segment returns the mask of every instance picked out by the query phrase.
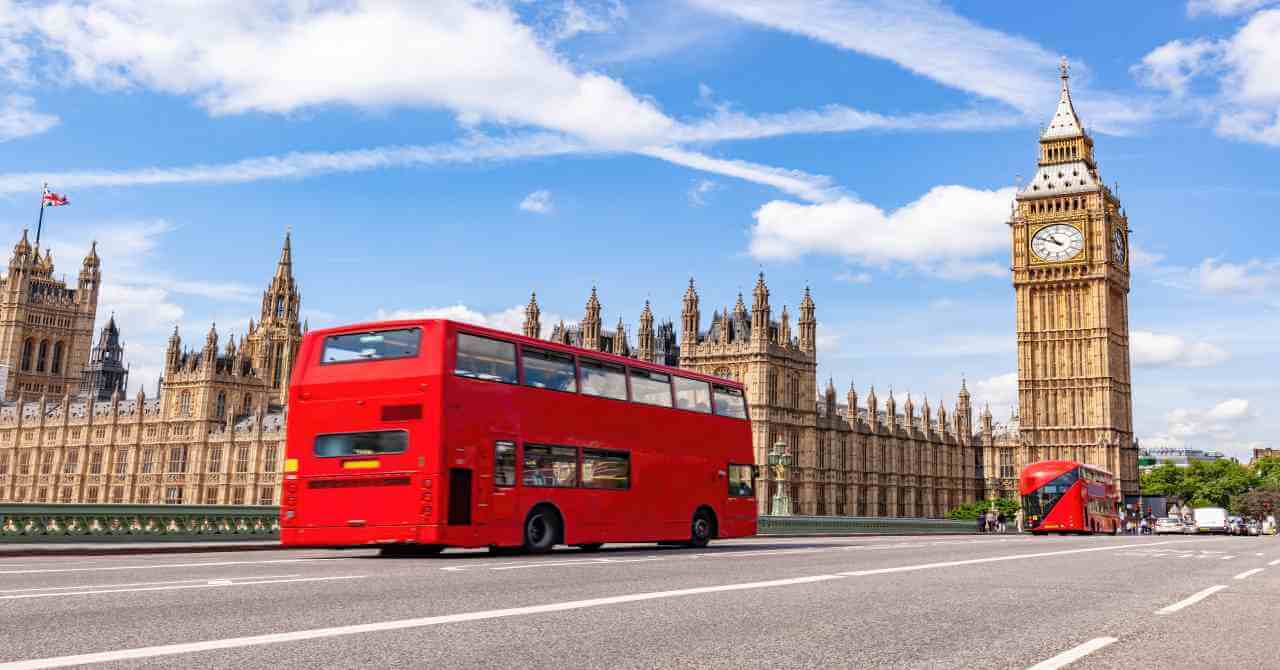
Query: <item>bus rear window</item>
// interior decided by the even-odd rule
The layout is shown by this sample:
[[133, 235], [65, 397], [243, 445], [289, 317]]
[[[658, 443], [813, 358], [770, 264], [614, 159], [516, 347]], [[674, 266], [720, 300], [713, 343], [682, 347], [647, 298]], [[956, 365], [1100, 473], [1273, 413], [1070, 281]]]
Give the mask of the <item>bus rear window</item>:
[[718, 385], [713, 387], [713, 402], [715, 413], [719, 415], [742, 419], [747, 419], [745, 402], [742, 391]]
[[415, 328], [343, 334], [326, 337], [322, 357], [322, 363], [335, 363], [415, 357], [418, 353], [420, 337], [420, 329]]
[[394, 431], [383, 431], [321, 435], [316, 437], [314, 447], [314, 455], [318, 457], [333, 457], [403, 453], [408, 449], [408, 432], [400, 430]]

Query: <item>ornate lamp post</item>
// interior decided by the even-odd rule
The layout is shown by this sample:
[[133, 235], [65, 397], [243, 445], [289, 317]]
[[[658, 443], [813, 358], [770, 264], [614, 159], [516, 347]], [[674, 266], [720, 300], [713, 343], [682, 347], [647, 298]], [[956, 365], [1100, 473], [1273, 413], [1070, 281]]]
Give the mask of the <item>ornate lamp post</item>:
[[787, 469], [790, 463], [790, 454], [782, 440], [773, 445], [768, 457], [768, 461], [774, 481], [774, 494], [771, 500], [771, 516], [791, 516], [791, 500], [788, 494], [789, 487], [787, 483]]

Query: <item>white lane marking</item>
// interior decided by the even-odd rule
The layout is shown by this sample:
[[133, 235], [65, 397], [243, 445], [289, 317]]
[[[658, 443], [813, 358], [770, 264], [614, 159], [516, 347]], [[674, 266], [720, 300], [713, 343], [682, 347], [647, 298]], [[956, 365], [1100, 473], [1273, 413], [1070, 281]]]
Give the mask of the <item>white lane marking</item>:
[[[105, 588], [116, 588], [150, 586], [173, 584], [182, 584], [205, 583], [212, 581], [244, 579], [235, 577], [228, 577], [224, 578], [209, 578], [133, 583], [123, 583], [45, 587], [37, 587], [0, 590], [0, 594], [77, 590]], [[284, 575], [257, 575], [246, 578], [255, 579], [269, 579], [297, 577], [301, 574], [286, 574]]]
[[1226, 555], [1221, 557], [1221, 560], [1230, 560], [1235, 558], [1235, 556], [1233, 555]]
[[1211, 595], [1227, 588], [1227, 585], [1216, 585], [1205, 589], [1183, 600], [1156, 611], [1155, 614], [1171, 614], [1203, 600]]
[[0, 596], [0, 600], [9, 600], [89, 595], [131, 592], [158, 591], [215, 588], [233, 586], [250, 586], [270, 584], [342, 580], [363, 578], [364, 574], [339, 576], [281, 579], [262, 579], [233, 582], [228, 580], [214, 580], [196, 584], [159, 586], [135, 588], [121, 588], [75, 591], [68, 591], [52, 593], [37, 593]]
[[1240, 573], [1233, 578], [1237, 580], [1242, 580], [1247, 578], [1253, 575], [1263, 571], [1263, 568], [1256, 568]]
[[1259, 557], [1264, 555], [1263, 552], [1259, 552], [1255, 553], [1256, 556], [1260, 556]]
[[1091, 640], [1030, 667], [1028, 670], [1056, 670], [1066, 666], [1117, 641], [1115, 637], [1101, 637]]
[[816, 576], [642, 593], [496, 610], [492, 610], [280, 633], [167, 645], [0, 663], [0, 670], [28, 670], [137, 659], [223, 649], [235, 648], [357, 634], [427, 627], [453, 623], [478, 621], [517, 616], [558, 612], [610, 605], [728, 591], [737, 591], [812, 583], [840, 579], [836, 574]]
[[1280, 565], [1280, 559], [1276, 559], [1268, 563], [1268, 566], [1273, 566]]
[[847, 576], [863, 576], [923, 570], [1024, 559], [1116, 550], [1128, 548], [1128, 545], [1115, 545], [1107, 547], [1100, 547], [1020, 554], [942, 562], [844, 572], [836, 574]]
[[313, 559], [297, 558], [295, 559], [282, 559], [258, 561], [230, 561], [135, 565], [75, 568], [56, 568], [13, 570], [0, 570], [0, 575], [62, 573], [77, 572], [140, 570], [200, 567], [216, 567], [232, 565], [252, 565], [294, 563], [318, 561], [338, 561], [351, 560], [346, 558]]

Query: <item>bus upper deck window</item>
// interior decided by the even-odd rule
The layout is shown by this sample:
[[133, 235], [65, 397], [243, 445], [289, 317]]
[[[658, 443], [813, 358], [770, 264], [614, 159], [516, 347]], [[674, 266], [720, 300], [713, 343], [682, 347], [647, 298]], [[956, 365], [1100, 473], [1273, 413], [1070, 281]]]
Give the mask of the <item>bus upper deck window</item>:
[[706, 382], [674, 376], [675, 388], [676, 406], [681, 409], [707, 413], [711, 413], [711, 398], [710, 385]]
[[745, 401], [741, 390], [715, 385], [713, 391], [713, 401], [715, 412], [718, 415], [742, 419], [747, 419]]
[[515, 345], [509, 342], [462, 333], [457, 334], [457, 352], [455, 368], [455, 375], [513, 384], [517, 382]]
[[321, 362], [324, 364], [415, 357], [418, 353], [421, 331], [417, 328], [390, 330], [343, 334], [326, 337]]

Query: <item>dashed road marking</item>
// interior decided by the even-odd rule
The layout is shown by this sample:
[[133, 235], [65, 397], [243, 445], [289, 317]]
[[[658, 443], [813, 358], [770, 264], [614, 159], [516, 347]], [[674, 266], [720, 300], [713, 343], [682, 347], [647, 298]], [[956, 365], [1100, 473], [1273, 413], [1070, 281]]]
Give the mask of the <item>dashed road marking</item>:
[[1056, 670], [1064, 667], [1117, 641], [1115, 637], [1100, 637], [1089, 641], [1032, 666], [1028, 670]]
[[1156, 614], [1160, 615], [1173, 613], [1199, 602], [1219, 591], [1226, 589], [1226, 585], [1216, 585], [1205, 589], [1183, 600], [1156, 611]]
[[273, 584], [307, 582], [346, 580], [363, 578], [365, 575], [345, 575], [337, 576], [273, 579], [253, 579], [237, 581], [225, 580], [209, 580], [194, 584], [156, 586], [133, 588], [118, 588], [21, 594], [0, 596], [0, 600], [9, 600], [72, 596], [154, 591], [183, 590], [240, 586], [252, 586]]
[[255, 561], [235, 561], [197, 562], [162, 564], [151, 564], [116, 566], [69, 568], [55, 568], [8, 570], [0, 570], [0, 575], [35, 574], [109, 571], [142, 570], [201, 567], [219, 567], [233, 565], [260, 565], [283, 564], [320, 561], [338, 561], [351, 560], [346, 558], [328, 558], [322, 559], [296, 558], [294, 559], [282, 559]]

